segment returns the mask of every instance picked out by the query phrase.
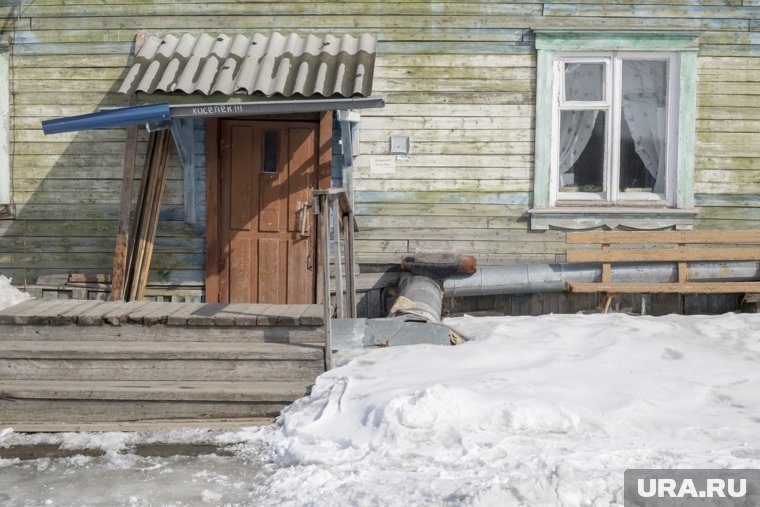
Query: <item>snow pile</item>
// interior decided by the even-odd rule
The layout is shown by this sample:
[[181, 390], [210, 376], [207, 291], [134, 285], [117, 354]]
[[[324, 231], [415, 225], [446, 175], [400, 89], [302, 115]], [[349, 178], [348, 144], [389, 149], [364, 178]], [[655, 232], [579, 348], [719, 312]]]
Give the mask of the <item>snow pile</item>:
[[17, 304], [31, 298], [28, 294], [19, 291], [11, 285], [11, 279], [10, 279], [0, 274], [0, 310]]
[[273, 503], [294, 505], [442, 503], [456, 505], [605, 505], [622, 502], [623, 471], [627, 468], [760, 468], [760, 396], [760, 315], [637, 317], [614, 315], [450, 319], [447, 323], [474, 341], [458, 347], [414, 346], [375, 350], [319, 377], [311, 395], [286, 408], [277, 425], [250, 435], [270, 443], [277, 469], [257, 491]]

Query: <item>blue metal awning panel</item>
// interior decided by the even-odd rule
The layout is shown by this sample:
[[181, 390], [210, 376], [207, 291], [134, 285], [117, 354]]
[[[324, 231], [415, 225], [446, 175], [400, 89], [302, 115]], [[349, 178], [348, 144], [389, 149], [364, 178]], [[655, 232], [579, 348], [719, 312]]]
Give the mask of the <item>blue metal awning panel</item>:
[[137, 124], [146, 124], [149, 131], [170, 127], [170, 121], [185, 118], [229, 117], [234, 116], [252, 116], [270, 114], [282, 114], [385, 107], [384, 97], [371, 96], [350, 98], [246, 102], [234, 103], [209, 103], [169, 105], [169, 103], [161, 103], [115, 108], [107, 108], [95, 113], [42, 121], [43, 132], [47, 135], [68, 132], [114, 127]]
[[42, 126], [45, 135], [67, 132], [124, 126], [132, 124], [149, 123], [156, 123], [171, 120], [170, 108], [168, 103], [153, 104], [125, 107], [76, 116], [43, 121]]

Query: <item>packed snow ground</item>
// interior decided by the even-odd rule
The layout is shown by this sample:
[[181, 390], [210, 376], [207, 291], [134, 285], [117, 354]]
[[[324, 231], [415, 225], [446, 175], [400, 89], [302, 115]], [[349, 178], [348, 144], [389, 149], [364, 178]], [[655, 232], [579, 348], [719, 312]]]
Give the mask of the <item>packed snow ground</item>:
[[[417, 345], [360, 351], [343, 366], [319, 376], [311, 394], [287, 407], [275, 425], [227, 432], [178, 432], [163, 434], [76, 434], [27, 436], [0, 429], [0, 446], [39, 442], [62, 443], [65, 447], [102, 447], [108, 454], [98, 458], [77, 457], [56, 460], [0, 461], [0, 501], [5, 505], [400, 505], [589, 505], [598, 506], [622, 504], [623, 471], [628, 468], [760, 468], [760, 315], [642, 317], [614, 314], [450, 319], [445, 322], [472, 341], [455, 347]], [[207, 441], [234, 450], [234, 456], [143, 458], [123, 451], [137, 441]]]

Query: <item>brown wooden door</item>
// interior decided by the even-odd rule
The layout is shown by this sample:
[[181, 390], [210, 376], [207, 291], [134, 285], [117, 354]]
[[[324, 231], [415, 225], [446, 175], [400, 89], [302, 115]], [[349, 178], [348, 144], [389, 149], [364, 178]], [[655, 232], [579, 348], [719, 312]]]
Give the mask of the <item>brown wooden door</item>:
[[219, 266], [219, 301], [233, 303], [256, 303], [289, 304], [311, 303], [315, 302], [315, 235], [312, 231], [311, 190], [317, 187], [318, 163], [317, 146], [318, 124], [228, 119], [220, 121]]

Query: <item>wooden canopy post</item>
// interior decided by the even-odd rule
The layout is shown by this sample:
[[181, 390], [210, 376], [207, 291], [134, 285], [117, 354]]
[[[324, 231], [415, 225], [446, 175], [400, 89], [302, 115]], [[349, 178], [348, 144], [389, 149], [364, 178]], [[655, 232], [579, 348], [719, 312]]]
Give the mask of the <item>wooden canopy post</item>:
[[[348, 213], [343, 215], [342, 219], [344, 235], [345, 263], [346, 263], [346, 283], [347, 313], [346, 317], [351, 318], [357, 318], [357, 309], [355, 279], [355, 263], [354, 240], [354, 230], [355, 222], [353, 212], [351, 209]], [[341, 197], [345, 197], [344, 193]]]
[[320, 300], [323, 306], [323, 316], [325, 332], [325, 370], [330, 370], [332, 367], [332, 331], [331, 322], [332, 316], [330, 300], [329, 265], [330, 221], [330, 213], [329, 194], [323, 191], [315, 191], [314, 212], [319, 218], [319, 241], [320, 239], [318, 254], [320, 259], [321, 269], [321, 286], [322, 292]]
[[340, 231], [342, 223], [342, 216], [339, 203], [336, 195], [328, 195], [332, 212], [334, 251], [333, 250], [334, 260], [336, 303], [336, 318], [344, 318], [346, 314], [344, 304], [343, 281], [343, 276], [340, 239]]
[[[121, 190], [119, 219], [117, 231], [114, 260], [112, 271], [110, 301], [123, 300], [125, 296], [125, 279], [127, 268], [127, 259], [129, 247], [130, 231], [130, 216], [133, 190], [135, 165], [138, 135], [138, 125], [127, 126], [127, 135], [123, 160], [123, 172]], [[130, 101], [131, 106], [136, 102], [133, 95]]]

